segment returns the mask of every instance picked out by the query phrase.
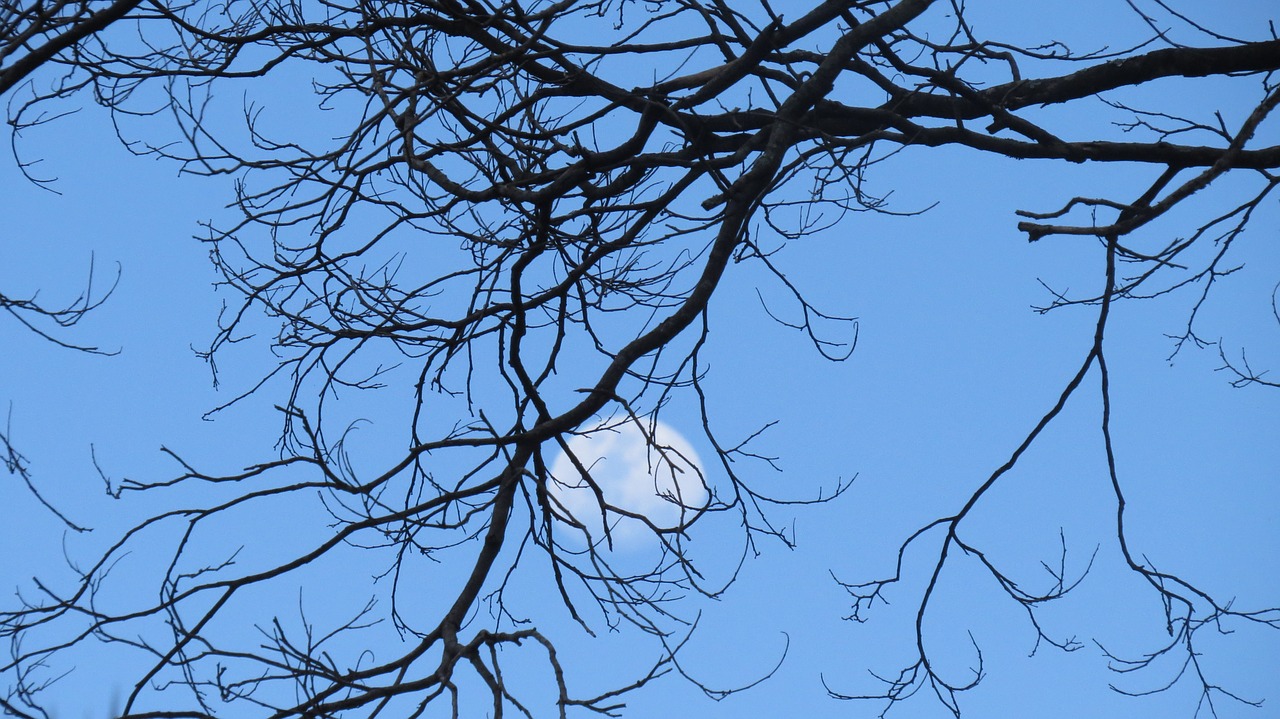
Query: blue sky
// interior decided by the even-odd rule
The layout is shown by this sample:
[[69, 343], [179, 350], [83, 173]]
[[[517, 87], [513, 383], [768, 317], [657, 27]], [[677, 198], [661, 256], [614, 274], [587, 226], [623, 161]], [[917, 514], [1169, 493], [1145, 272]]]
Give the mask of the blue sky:
[[[701, 620], [681, 659], [690, 675], [717, 688], [750, 683], [788, 653], [774, 678], [747, 692], [713, 703], [688, 683], [670, 677], [630, 697], [628, 716], [876, 716], [879, 705], [830, 700], [821, 682], [850, 695], [879, 689], [867, 670], [892, 675], [914, 650], [910, 621], [931, 554], [924, 543], [908, 556], [908, 577], [864, 625], [846, 621], [851, 600], [833, 580], [864, 581], [890, 573], [897, 545], [918, 526], [955, 509], [1009, 454], [1053, 402], [1089, 347], [1095, 319], [1087, 307], [1035, 314], [1049, 298], [1042, 285], [1084, 291], [1098, 282], [1102, 254], [1092, 238], [1051, 238], [1032, 245], [1016, 229], [1015, 209], [1052, 210], [1072, 195], [1128, 196], [1154, 176], [1150, 169], [1059, 165], [917, 149], [903, 153], [873, 178], [901, 211], [938, 205], [919, 217], [856, 216], [783, 249], [773, 260], [821, 309], [859, 317], [858, 348], [846, 363], [826, 362], [794, 331], [769, 321], [756, 292], [782, 317], [794, 311], [778, 284], [750, 262], [736, 265], [710, 308], [709, 411], [722, 437], [741, 439], [777, 419], [755, 446], [778, 463], [742, 467], [751, 480], [783, 497], [808, 498], [857, 477], [844, 496], [824, 506], [778, 510], [778, 523], [793, 526], [797, 548], [765, 543], [721, 599], [686, 601], [682, 611]], [[131, 156], [121, 148], [103, 112], [89, 108], [21, 138], [20, 153], [45, 158], [35, 172], [57, 177], [53, 193], [25, 182], [11, 161], [0, 165], [6, 222], [0, 228], [0, 289], [15, 297], [37, 291], [52, 304], [79, 293], [93, 258], [99, 288], [121, 276], [111, 300], [62, 338], [121, 352], [109, 357], [67, 352], [7, 322], [0, 324], [0, 400], [11, 413], [10, 438], [27, 457], [42, 493], [74, 520], [96, 527], [91, 535], [71, 536], [10, 478], [0, 504], [1, 582], [30, 591], [33, 573], [68, 579], [61, 556], [87, 557], [133, 520], [193, 496], [106, 498], [92, 457], [111, 478], [159, 479], [179, 471], [160, 446], [223, 472], [271, 457], [278, 420], [264, 399], [200, 418], [251, 383], [265, 354], [251, 343], [224, 362], [220, 391], [192, 349], [208, 345], [221, 303], [196, 222], [227, 216], [228, 183], [178, 175], [175, 165]], [[1194, 713], [1200, 688], [1191, 681], [1139, 700], [1108, 690], [1109, 681], [1134, 692], [1159, 686], [1177, 670], [1165, 664], [1126, 678], [1109, 673], [1094, 640], [1126, 656], [1139, 655], [1161, 641], [1158, 599], [1120, 566], [1101, 435], [1096, 373], [971, 520], [969, 534], [1034, 586], [1048, 580], [1038, 562], [1055, 562], [1065, 536], [1068, 574], [1079, 572], [1097, 547], [1093, 569], [1077, 591], [1043, 614], [1052, 634], [1078, 637], [1086, 646], [1068, 655], [1047, 646], [1028, 659], [1036, 638], [1024, 615], [973, 563], [957, 562], [944, 578], [930, 623], [930, 643], [957, 679], [973, 664], [970, 633], [983, 651], [987, 678], [960, 701], [968, 716], [1189, 716]], [[1168, 360], [1196, 295], [1185, 292], [1116, 308], [1108, 336], [1118, 467], [1128, 495], [1131, 541], [1140, 554], [1243, 608], [1280, 604], [1280, 441], [1280, 394], [1262, 387], [1230, 388], [1215, 349], [1188, 349]], [[1232, 353], [1246, 346], [1253, 366], [1280, 368], [1280, 328], [1270, 304], [1280, 275], [1280, 214], [1274, 198], [1257, 214], [1237, 249], [1245, 268], [1219, 283], [1197, 324]], [[520, 605], [557, 636], [564, 664], [585, 694], [604, 690], [656, 656], [655, 646], [632, 630], [588, 640], [558, 609], [552, 589], [525, 577]], [[1219, 701], [1220, 717], [1267, 717], [1279, 702], [1280, 637], [1273, 631], [1231, 625], [1236, 632], [1205, 644], [1204, 664], [1227, 689], [1267, 702], [1260, 711]], [[124, 666], [87, 651], [55, 691], [62, 717], [100, 717]], [[394, 419], [404, 414], [395, 391], [346, 397], [343, 413], [378, 418], [357, 432], [356, 457], [372, 457], [397, 438]], [[711, 517], [693, 533], [692, 550], [716, 580], [732, 571], [741, 548], [730, 517]], [[302, 541], [324, 529], [283, 506], [241, 518], [242, 543]], [[1185, 233], [1224, 206], [1241, 187], [1229, 178], [1153, 228], [1151, 242]], [[312, 578], [318, 615], [326, 601], [361, 601], [342, 573], [368, 573], [355, 552]], [[673, 400], [662, 419], [685, 434], [703, 460], [713, 454], [698, 433], [697, 406], [686, 396]], [[1235, 124], [1256, 81], [1201, 85], [1178, 100], [1194, 108], [1207, 97], [1236, 103]], [[1253, 31], [1265, 4], [1241, 2], [1216, 16], [1226, 31]], [[890, 716], [943, 717], [946, 712], [923, 693]], [[140, 587], [148, 575], [143, 551], [123, 562], [117, 575]], [[1036, 23], [1007, 15], [1023, 3], [973, 7], [991, 22]], [[536, 687], [540, 664], [514, 655], [511, 672]], [[444, 562], [419, 580], [446, 585], [464, 567]], [[1062, 126], [1087, 131], [1099, 116], [1062, 114]], [[1181, 86], [1172, 83], [1140, 91], [1163, 102]], [[286, 616], [297, 602], [285, 595], [272, 598]], [[1039, 18], [1070, 35], [1079, 25]], [[1274, 119], [1259, 141], [1279, 136]]]

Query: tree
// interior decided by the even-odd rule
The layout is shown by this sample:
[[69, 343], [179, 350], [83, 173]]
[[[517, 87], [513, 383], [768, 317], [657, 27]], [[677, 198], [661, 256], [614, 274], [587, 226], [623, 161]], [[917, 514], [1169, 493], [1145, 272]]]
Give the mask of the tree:
[[[1201, 332], [1196, 316], [1237, 261], [1239, 239], [1273, 198], [1280, 153], [1269, 118], [1279, 99], [1280, 39], [1236, 39], [1198, 23], [1161, 1], [1130, 4], [1150, 34], [1127, 48], [1080, 49], [987, 36], [964, 3], [824, 1], [805, 8], [716, 1], [241, 3], [9, 3], [5, 5], [1, 82], [18, 136], [53, 118], [85, 91], [110, 111], [130, 151], [173, 161], [187, 174], [234, 178], [236, 212], [206, 224], [202, 234], [230, 304], [203, 354], [212, 370], [265, 335], [275, 360], [212, 413], [260, 401], [279, 409], [278, 455], [234, 471], [210, 471], [167, 449], [179, 473], [155, 480], [105, 480], [115, 497], [139, 492], [171, 499], [76, 570], [70, 587], [38, 582], [2, 620], [12, 647], [4, 709], [17, 717], [39, 716], [65, 660], [99, 643], [135, 671], [120, 712], [123, 717], [207, 717], [223, 710], [278, 717], [515, 713], [534, 716], [619, 710], [624, 695], [673, 670], [698, 684], [679, 652], [698, 621], [685, 610], [692, 596], [719, 597], [763, 540], [794, 541], [779, 512], [840, 498], [852, 480], [785, 493], [766, 489], [745, 466], [773, 463], [752, 434], [727, 436], [718, 429], [706, 359], [715, 343], [714, 301], [741, 264], [773, 277], [768, 312], [836, 363], [853, 356], [859, 324], [815, 301], [776, 259], [783, 245], [858, 222], [863, 213], [912, 215], [871, 184], [886, 165], [955, 151], [1056, 165], [1115, 165], [1119, 188], [1022, 211], [1017, 230], [1034, 244], [1059, 238], [1092, 240], [1100, 268], [1085, 291], [1050, 290], [1043, 312], [1091, 311], [1091, 339], [1041, 415], [962, 502], [901, 539], [888, 577], [841, 578], [857, 622], [905, 583], [915, 619], [913, 656], [875, 692], [847, 692], [828, 674], [832, 696], [898, 703], [924, 689], [953, 713], [986, 673], [976, 641], [972, 675], [942, 668], [928, 633], [944, 572], [973, 559], [1044, 644], [1071, 652], [1083, 643], [1044, 628], [1044, 612], [1086, 581], [1092, 561], [1047, 563], [1051, 584], [1040, 590], [967, 529], [1068, 404], [1092, 397], [1114, 512], [1114, 539], [1127, 569], [1161, 602], [1168, 641], [1135, 658], [1103, 649], [1122, 674], [1172, 659], [1210, 711], [1237, 694], [1201, 663], [1202, 636], [1228, 624], [1258, 631], [1280, 628], [1280, 608], [1238, 606], [1135, 550], [1113, 432], [1108, 344], [1116, 306], [1175, 293], [1195, 296], [1179, 346], [1214, 347], [1238, 385], [1271, 383]], [[558, 654], [567, 630], [530, 610], [521, 593], [548, 590], [587, 634], [624, 627], [652, 638], [659, 659], [619, 687], [582, 695], [577, 670]], [[638, 505], [609, 487], [588, 442], [638, 436], [661, 509]], [[359, 583], [361, 599], [344, 619], [313, 623], [291, 598], [355, 562], [364, 572], [326, 590], [337, 607]], [[1195, 77], [1217, 81], [1249, 104], [1186, 110], [1173, 94], [1142, 95], [1140, 85], [1194, 88]], [[664, 408], [694, 405], [713, 456], [705, 466], [663, 428]], [[706, 568], [694, 550], [706, 527], [739, 534], [742, 558], [723, 573]], [[399, 423], [396, 441], [360, 448], [356, 430], [370, 413]], [[228, 543], [245, 521], [270, 522], [287, 510], [298, 526]], [[1055, 113], [1079, 106], [1119, 124], [1089, 123]], [[132, 552], [140, 565], [126, 581], [111, 570]], [[637, 550], [618, 546], [627, 532], [646, 537]], [[249, 87], [263, 99], [229, 107]], [[1224, 187], [1231, 205], [1201, 199]], [[699, 684], [713, 698], [737, 690]]]

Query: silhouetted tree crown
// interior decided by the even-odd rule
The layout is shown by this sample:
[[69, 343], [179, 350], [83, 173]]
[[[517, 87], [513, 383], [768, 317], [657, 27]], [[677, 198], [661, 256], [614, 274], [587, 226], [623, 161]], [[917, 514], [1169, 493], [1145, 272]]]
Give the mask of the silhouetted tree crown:
[[[972, 673], [957, 678], [934, 663], [927, 622], [945, 568], [975, 558], [1045, 645], [1071, 652], [1083, 643], [1042, 628], [1041, 612], [1085, 581], [1090, 561], [1045, 560], [1053, 581], [1027, 583], [966, 528], [971, 516], [1075, 395], [1095, 397], [1123, 561], [1161, 602], [1169, 641], [1138, 657], [1107, 655], [1116, 672], [1136, 672], [1172, 658], [1206, 703], [1249, 700], [1202, 664], [1200, 637], [1228, 620], [1264, 630], [1280, 628], [1277, 608], [1235, 606], [1132, 549], [1110, 423], [1107, 329], [1116, 304], [1182, 291], [1197, 298], [1179, 343], [1222, 349], [1197, 333], [1195, 312], [1238, 263], [1237, 241], [1280, 181], [1274, 121], [1280, 42], [1264, 27], [1249, 38], [1228, 37], [1156, 0], [1129, 3], [1147, 34], [1137, 40], [1098, 26], [1093, 47], [1018, 42], [987, 33], [963, 2], [727, 2], [723, 0], [335, 1], [0, 0], [0, 93], [6, 94], [17, 162], [33, 183], [46, 184], [24, 139], [89, 99], [109, 110], [131, 152], [172, 160], [185, 174], [234, 177], [234, 215], [207, 222], [200, 233], [230, 301], [202, 354], [212, 370], [240, 341], [268, 342], [274, 359], [249, 385], [230, 387], [228, 405], [259, 400], [280, 410], [279, 454], [228, 474], [200, 468], [168, 449], [179, 469], [171, 478], [107, 481], [110, 492], [170, 495], [173, 502], [76, 565], [78, 582], [23, 590], [0, 617], [0, 633], [11, 641], [0, 704], [13, 717], [42, 717], [73, 657], [118, 657], [135, 671], [117, 712], [122, 718], [620, 715], [627, 694], [672, 671], [696, 683], [679, 652], [696, 623], [688, 596], [718, 596], [728, 587], [690, 547], [706, 522], [739, 567], [766, 540], [793, 541], [777, 505], [832, 501], [851, 480], [777, 497], [743, 468], [773, 461], [748, 438], [721, 436], [711, 407], [725, 404], [705, 383], [716, 293], [742, 263], [764, 270], [791, 304], [768, 310], [834, 362], [854, 353], [858, 323], [812, 301], [773, 259], [782, 245], [859, 221], [860, 213], [907, 213], [872, 184], [879, 170], [906, 157], [924, 174], [934, 153], [966, 151], [1016, 160], [1121, 165], [1139, 179], [1114, 195], [1062, 197], [1056, 207], [1022, 208], [1016, 228], [1028, 241], [1089, 241], [1100, 261], [1091, 286], [1052, 292], [1043, 312], [1075, 305], [1095, 317], [1092, 340], [1025, 436], [960, 505], [900, 540], [895, 570], [885, 577], [840, 578], [860, 622], [890, 593], [915, 609], [915, 644], [906, 663], [866, 695], [841, 691], [843, 667], [825, 674], [832, 696], [898, 703], [922, 690], [959, 716], [961, 697], [985, 676], [978, 646]], [[623, 627], [650, 637], [658, 659], [630, 683], [586, 696], [578, 688], [591, 668], [560, 661], [556, 631], [518, 598], [530, 586], [557, 598], [563, 614], [591, 635]], [[610, 494], [583, 437], [639, 436], [667, 513], [658, 515]], [[356, 392], [384, 392], [401, 417], [394, 451], [356, 457], [346, 443], [357, 420], [333, 401]], [[343, 620], [320, 627], [297, 615], [297, 589], [354, 560], [367, 571], [338, 581], [368, 599]], [[91, 288], [65, 307], [0, 294], [0, 308], [51, 340], [109, 295]], [[701, 411], [701, 465], [667, 437], [658, 417], [674, 401]], [[1243, 105], [1186, 111], [1182, 96], [1209, 80], [1227, 85]], [[1224, 368], [1239, 386], [1276, 384], [1223, 351]], [[132, 578], [110, 574], [122, 556], [137, 551], [151, 569]], [[35, 491], [28, 464], [4, 433], [7, 466]], [[1233, 206], [1197, 200], [1232, 176]], [[538, 693], [512, 667], [537, 667], [554, 691]], [[276, 529], [281, 506], [302, 523], [296, 533]], [[1161, 88], [1169, 104], [1144, 96], [1125, 94], [1140, 85]], [[642, 549], [623, 551], [623, 530], [645, 536]], [[1178, 207], [1179, 230], [1152, 231]], [[736, 691], [698, 685], [712, 698]]]

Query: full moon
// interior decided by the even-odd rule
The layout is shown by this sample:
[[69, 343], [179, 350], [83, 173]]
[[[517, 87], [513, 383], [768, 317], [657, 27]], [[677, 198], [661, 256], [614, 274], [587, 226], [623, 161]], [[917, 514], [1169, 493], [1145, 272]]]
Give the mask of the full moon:
[[[603, 542], [605, 522], [615, 544], [633, 545], [652, 532], [643, 521], [619, 513], [615, 510], [641, 515], [659, 529], [678, 529], [692, 521], [707, 504], [709, 495], [697, 455], [690, 443], [676, 430], [662, 422], [643, 422], [628, 419], [603, 422], [568, 441], [568, 450], [590, 474], [585, 478], [566, 453], [561, 452], [552, 465], [548, 486], [553, 512], [562, 521], [571, 520], [585, 526], [593, 543]], [[599, 489], [604, 501], [603, 507], [594, 488]]]

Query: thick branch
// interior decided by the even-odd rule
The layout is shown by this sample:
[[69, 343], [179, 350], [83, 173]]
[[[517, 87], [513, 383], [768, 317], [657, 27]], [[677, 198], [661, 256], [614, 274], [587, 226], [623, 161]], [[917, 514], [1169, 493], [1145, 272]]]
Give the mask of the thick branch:
[[981, 91], [982, 103], [956, 96], [912, 94], [886, 104], [881, 108], [909, 117], [924, 116], [951, 119], [973, 119], [987, 115], [989, 104], [1011, 110], [1034, 105], [1058, 104], [1167, 77], [1199, 77], [1273, 71], [1280, 67], [1280, 39], [1236, 46], [1209, 48], [1184, 47], [1160, 49], [1141, 55], [1109, 61], [1064, 76], [1011, 82]]

